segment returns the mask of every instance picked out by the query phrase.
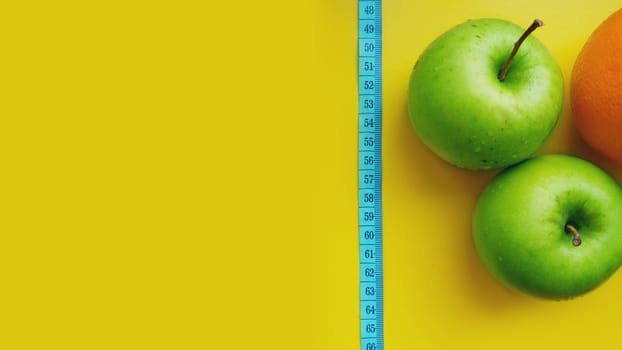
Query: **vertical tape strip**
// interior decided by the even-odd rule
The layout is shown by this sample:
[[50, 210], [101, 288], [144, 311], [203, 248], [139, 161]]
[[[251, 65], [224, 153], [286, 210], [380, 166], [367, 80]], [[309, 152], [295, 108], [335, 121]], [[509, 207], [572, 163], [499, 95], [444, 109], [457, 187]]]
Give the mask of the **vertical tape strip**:
[[359, 96], [358, 135], [358, 185], [360, 292], [360, 344], [362, 350], [384, 350], [384, 318], [382, 212], [382, 7], [381, 0], [358, 0], [358, 90]]

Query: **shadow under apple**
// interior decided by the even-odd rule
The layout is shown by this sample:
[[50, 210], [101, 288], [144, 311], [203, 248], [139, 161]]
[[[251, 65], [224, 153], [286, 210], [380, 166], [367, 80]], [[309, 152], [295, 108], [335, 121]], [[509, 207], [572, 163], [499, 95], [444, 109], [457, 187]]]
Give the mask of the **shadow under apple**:
[[[412, 254], [428, 254], [442, 252], [448, 256], [434, 258], [453, 262], [447, 268], [451, 275], [445, 278], [457, 278], [459, 282], [451, 282], [451, 286], [457, 286], [461, 289], [454, 291], [455, 298], [461, 299], [479, 312], [506, 314], [510, 309], [523, 308], [531, 298], [509, 289], [493, 278], [485, 268], [476, 252], [472, 237], [471, 222], [472, 213], [480, 193], [498, 171], [473, 171], [458, 168], [446, 162], [433, 153], [418, 137], [410, 124], [406, 104], [404, 104], [401, 115], [387, 126], [398, 130], [391, 131], [391, 135], [397, 135], [396, 142], [390, 149], [397, 152], [385, 152], [392, 165], [398, 164], [397, 173], [384, 175], [400, 177], [394, 181], [387, 181], [387, 186], [399, 184], [400, 188], [385, 188], [390, 200], [390, 195], [408, 196], [407, 201], [429, 200], [428, 206], [429, 212], [419, 212], [413, 217], [404, 219], [414, 226], [419, 222], [426, 221], [417, 215], [425, 216], [444, 207], [462, 207], [462, 209], [448, 211], [447, 221], [440, 223], [430, 223], [437, 226], [427, 228], [431, 231], [446, 232], [446, 236], [438, 238], [442, 240], [456, 240], [449, 244], [437, 242], [437, 250], [423, 245], [414, 245]], [[397, 239], [400, 243], [412, 243], [411, 232], [393, 232], [387, 231], [387, 235], [408, 235]], [[417, 269], [428, 268], [414, 265], [412, 276], [417, 276]], [[419, 280], [417, 284], [428, 282]]]

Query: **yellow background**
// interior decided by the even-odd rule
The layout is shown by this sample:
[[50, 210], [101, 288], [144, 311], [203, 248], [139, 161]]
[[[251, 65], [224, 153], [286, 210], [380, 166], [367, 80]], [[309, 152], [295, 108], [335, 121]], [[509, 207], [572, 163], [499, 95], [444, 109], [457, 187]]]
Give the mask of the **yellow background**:
[[[358, 271], [356, 175], [356, 2], [323, 0], [202, 2], [182, 1], [5, 1], [0, 6], [0, 349], [217, 349], [272, 348], [356, 349], [358, 345]], [[614, 346], [622, 283], [618, 275], [590, 296], [567, 303], [542, 302], [508, 292], [490, 278], [477, 261], [469, 239], [469, 216], [476, 196], [493, 174], [465, 172], [449, 167], [427, 151], [411, 132], [406, 118], [405, 89], [412, 64], [425, 45], [444, 30], [468, 18], [489, 16], [506, 18], [527, 26], [537, 15], [548, 24], [535, 33], [553, 51], [567, 78], [575, 55], [592, 29], [618, 6], [614, 1], [579, 3], [532, 1], [513, 5], [490, 1], [450, 2], [391, 1], [384, 4], [385, 42], [385, 169], [386, 345], [390, 349], [435, 348], [587, 347], [597, 344]], [[561, 151], [589, 157], [621, 178], [621, 170], [590, 152], [572, 131], [567, 104], [560, 124], [543, 152]]]

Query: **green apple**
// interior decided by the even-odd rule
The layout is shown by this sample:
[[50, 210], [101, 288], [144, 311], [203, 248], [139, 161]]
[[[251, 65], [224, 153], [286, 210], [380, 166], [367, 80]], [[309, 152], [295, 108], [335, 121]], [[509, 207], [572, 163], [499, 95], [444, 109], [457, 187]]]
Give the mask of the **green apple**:
[[506, 169], [496, 175], [480, 196], [473, 215], [473, 231], [475, 247], [485, 266], [498, 279], [514, 289], [543, 298], [564, 299], [580, 295], [592, 290], [613, 274], [622, 262], [622, 191], [616, 182], [600, 168], [582, 159], [564, 155], [546, 155], [529, 159]]
[[529, 34], [543, 22], [537, 20], [524, 32], [518, 25], [499, 19], [478, 19], [465, 22], [444, 33], [429, 45], [419, 58], [412, 71], [408, 92], [408, 106], [411, 123], [422, 141], [435, 153], [450, 163], [462, 168], [475, 169], [497, 169], [516, 163], [529, 157], [542, 147], [558, 120], [562, 107], [564, 89], [562, 73], [556, 61], [542, 43]]

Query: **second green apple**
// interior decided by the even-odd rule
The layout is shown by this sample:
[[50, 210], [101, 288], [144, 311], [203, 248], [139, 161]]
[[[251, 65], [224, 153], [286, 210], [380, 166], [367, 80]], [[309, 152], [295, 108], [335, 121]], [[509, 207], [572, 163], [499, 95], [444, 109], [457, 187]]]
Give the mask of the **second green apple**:
[[552, 299], [567, 299], [581, 295], [597, 287], [610, 277], [622, 263], [622, 191], [614, 179], [593, 163], [571, 156], [550, 154], [532, 158], [504, 170], [495, 176], [480, 196], [473, 214], [473, 235], [476, 249], [484, 264], [493, 276], [511, 288], [536, 296]]
[[[463, 168], [480, 170], [502, 168], [528, 158], [541, 148], [557, 123], [563, 104], [563, 77], [557, 63], [545, 46], [533, 36], [528, 36], [541, 22], [537, 21], [526, 31], [513, 23], [497, 19], [468, 20], [435, 39], [421, 55], [414, 67], [411, 75], [408, 94], [408, 105], [411, 123], [422, 141], [435, 153], [453, 165]], [[513, 49], [517, 50], [502, 78], [500, 73], [506, 65]]]

